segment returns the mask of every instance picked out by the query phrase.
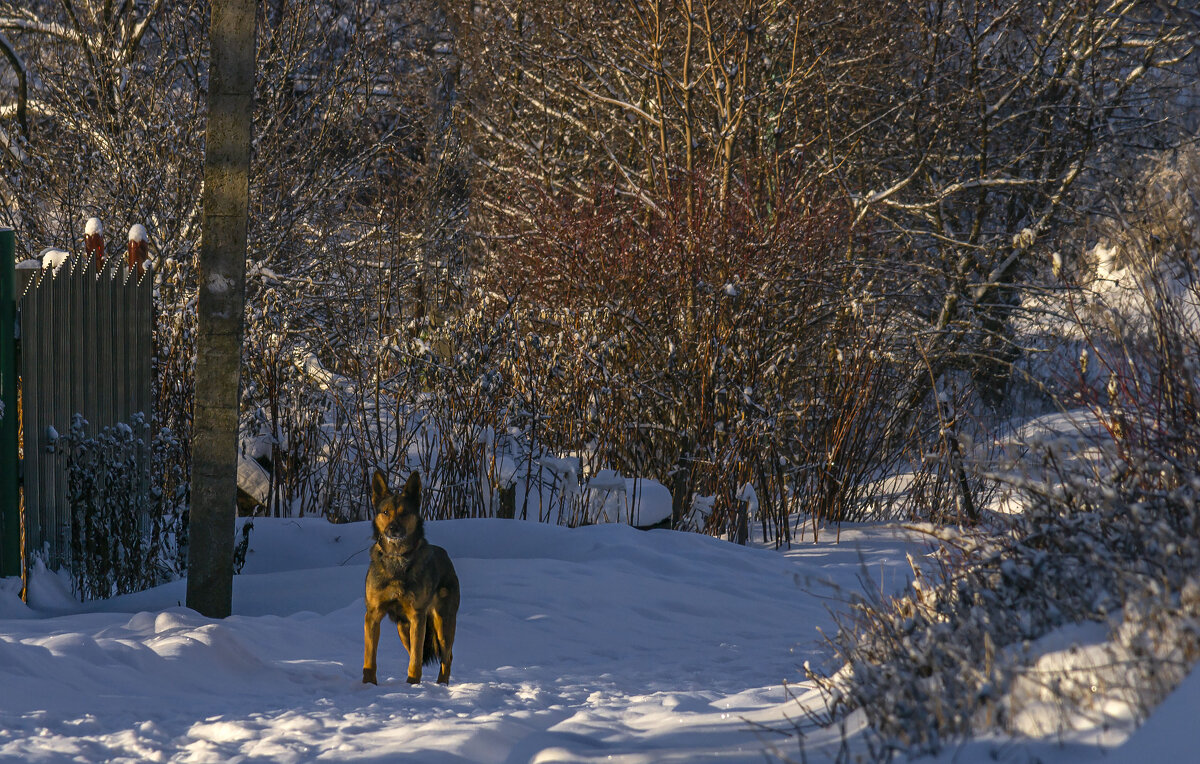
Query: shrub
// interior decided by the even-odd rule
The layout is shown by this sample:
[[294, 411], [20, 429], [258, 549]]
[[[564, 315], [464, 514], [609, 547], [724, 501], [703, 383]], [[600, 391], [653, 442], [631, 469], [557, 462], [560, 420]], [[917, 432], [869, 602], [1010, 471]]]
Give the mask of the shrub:
[[[170, 429], [162, 427], [150, 438], [151, 426], [137, 413], [130, 424], [120, 423], [89, 436], [85, 419], [75, 414], [70, 433], [63, 439], [67, 454], [68, 497], [71, 510], [70, 573], [73, 587], [82, 600], [100, 599], [146, 589], [183, 575], [187, 566], [188, 486], [179, 463], [181, 444]], [[239, 572], [244, 562], [251, 525], [246, 523], [235, 556], [235, 568]]]
[[865, 500], [874, 481], [912, 456], [896, 447], [904, 441], [936, 449], [936, 418], [924, 403], [931, 384], [908, 333], [898, 332], [879, 264], [856, 248], [839, 193], [780, 171], [748, 169], [734, 176], [733, 190], [724, 197], [705, 173], [680, 174], [647, 213], [642, 200], [623, 197], [613, 185], [596, 184], [586, 196], [546, 191], [537, 180], [513, 189], [509, 205], [524, 205], [524, 215], [509, 218], [485, 268], [488, 293], [506, 296], [521, 337], [521, 358], [503, 373], [539, 418], [540, 442], [552, 453], [581, 455], [585, 473], [607, 468], [657, 479], [682, 494], [685, 509], [693, 496], [711, 497], [710, 532], [732, 528], [740, 485], [753, 484], [764, 534], [788, 542], [802, 514], [819, 523], [863, 519], [870, 511]]
[[[1024, 505], [1021, 514], [992, 517], [986, 525], [967, 532], [944, 529], [932, 533], [938, 543], [931, 574], [914, 563], [913, 590], [897, 598], [857, 597], [828, 642], [843, 668], [829, 675], [808, 666], [808, 674], [824, 692], [835, 714], [858, 708], [866, 714], [880, 759], [898, 752], [936, 752], [949, 740], [987, 729], [1024, 730], [1019, 699], [1033, 696], [1058, 708], [1063, 723], [1085, 711], [1112, 713], [1113, 704], [1142, 717], [1200, 660], [1200, 506], [1200, 381], [1194, 368], [1200, 353], [1200, 284], [1179, 274], [1187, 269], [1135, 244], [1129, 274], [1139, 294], [1136, 320], [1112, 321], [1108, 335], [1084, 327], [1092, 341], [1089, 356], [1104, 367], [1100, 376], [1080, 371], [1076, 402], [1101, 425], [1102, 442], [1066, 445], [1058, 438], [1034, 446], [1030, 455], [995, 472]], [[1049, 677], [1028, 644], [1064, 625], [1088, 621], [1108, 623], [1111, 638], [1091, 663], [1055, 668]], [[1099, 679], [1081, 681], [1076, 672]]]

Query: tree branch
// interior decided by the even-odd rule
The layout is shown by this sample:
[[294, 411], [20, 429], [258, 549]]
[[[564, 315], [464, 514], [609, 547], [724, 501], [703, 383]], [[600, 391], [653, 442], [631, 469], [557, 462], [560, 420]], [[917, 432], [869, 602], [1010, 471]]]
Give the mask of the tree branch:
[[27, 112], [28, 90], [28, 72], [22, 60], [16, 52], [10, 41], [0, 31], [0, 49], [8, 59], [15, 71], [18, 81], [17, 110], [17, 118], [24, 136], [28, 141], [29, 137], [29, 130]]

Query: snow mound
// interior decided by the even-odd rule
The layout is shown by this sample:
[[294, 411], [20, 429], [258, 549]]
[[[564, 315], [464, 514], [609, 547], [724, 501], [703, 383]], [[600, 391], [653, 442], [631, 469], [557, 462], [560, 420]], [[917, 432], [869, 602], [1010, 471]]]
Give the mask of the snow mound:
[[589, 497], [588, 517], [595, 523], [624, 523], [643, 527], [655, 525], [669, 519], [672, 512], [672, 499], [669, 489], [657, 481], [643, 478], [624, 478], [612, 470], [600, 470], [587, 483], [586, 492]]
[[[493, 762], [753, 762], [796, 759], [797, 738], [777, 735], [824, 706], [800, 671], [802, 663], [826, 659], [816, 631], [832, 629], [827, 582], [851, 590], [896, 593], [910, 584], [906, 555], [925, 550], [911, 533], [889, 526], [843, 526], [840, 543], [802, 544], [787, 552], [738, 546], [696, 534], [637, 530], [619, 522], [578, 528], [496, 519], [428, 522], [427, 536], [450, 552], [463, 586], [451, 686], [407, 685], [403, 647], [391, 629], [380, 640], [380, 686], [361, 685], [363, 582], [371, 536], [370, 523], [331, 524], [320, 518], [256, 519], [244, 573], [235, 578], [234, 616], [215, 622], [183, 607], [184, 581], [82, 607], [70, 600], [63, 577], [36, 566], [30, 578], [31, 608], [16, 600], [17, 582], [0, 582], [0, 761], [199, 760]], [[973, 740], [941, 760], [1071, 762], [1190, 761], [1200, 682], [1195, 671], [1124, 746], [1125, 733], [1109, 733], [1097, 744], [999, 740]], [[1101, 625], [1064, 630], [1033, 645], [1050, 680], [1077, 669], [1079, 681], [1093, 681]], [[1050, 712], [1035, 675], [1008, 698], [1034, 734]], [[831, 761], [842, 753], [842, 733], [804, 724], [806, 759]], [[847, 729], [852, 747], [862, 720], [852, 717]]]

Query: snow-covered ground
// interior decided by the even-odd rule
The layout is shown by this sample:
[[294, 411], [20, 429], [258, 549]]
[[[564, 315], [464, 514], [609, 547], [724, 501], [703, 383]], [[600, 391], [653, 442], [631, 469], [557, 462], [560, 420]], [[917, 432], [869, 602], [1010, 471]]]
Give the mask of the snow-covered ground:
[[[405, 684], [405, 652], [387, 628], [380, 649], [379, 686], [361, 685], [363, 586], [370, 533], [368, 524], [331, 525], [321, 520], [260, 520], [256, 520], [246, 569], [235, 581], [234, 616], [219, 622], [182, 608], [183, 582], [83, 607], [71, 602], [58, 577], [43, 573], [31, 583], [31, 608], [0, 590], [0, 759], [27, 761], [268, 761], [353, 760], [433, 762], [762, 762], [768, 748], [801, 761], [798, 739], [773, 732], [803, 718], [800, 702], [817, 703], [799, 669], [805, 660], [825, 661], [817, 628], [829, 628], [839, 601], [827, 581], [852, 591], [866, 585], [894, 592], [908, 583], [906, 553], [920, 556], [925, 547], [914, 534], [887, 525], [844, 528], [838, 545], [831, 533], [787, 551], [740, 546], [698, 535], [608, 525], [569, 529], [502, 519], [427, 523], [430, 540], [449, 549], [464, 589], [451, 686]], [[1104, 746], [1043, 743], [1024, 747], [998, 741], [976, 743], [958, 752], [973, 760], [1109, 761]], [[1150, 750], [1183, 731], [1194, 739], [1193, 713], [1200, 690], [1194, 675], [1165, 707]], [[841, 735], [805, 724], [807, 760], [824, 761], [836, 754]]]
[[257, 520], [244, 573], [236, 578], [233, 618], [213, 622], [181, 607], [183, 582], [96, 604], [86, 612], [71, 604], [56, 577], [43, 575], [31, 585], [32, 611], [9, 596], [0, 612], [0, 756], [26, 760], [166, 760], [205, 761], [391, 758], [406, 753], [418, 762], [762, 760], [765, 736], [747, 720], [779, 723], [787, 709], [783, 681], [799, 681], [801, 662], [815, 652], [816, 626], [829, 625], [824, 577], [850, 584], [865, 570], [891, 588], [905, 585], [904, 550], [921, 551], [893, 528], [845, 532], [842, 545], [803, 546], [787, 553], [738, 546], [694, 534], [635, 530], [621, 524], [569, 529], [516, 521], [476, 520], [428, 523], [428, 536], [451, 553], [464, 588], [451, 687], [406, 685], [404, 650], [392, 631], [380, 643], [380, 686], [361, 685], [363, 586], [370, 534], [367, 523], [333, 526], [321, 520], [261, 520]]

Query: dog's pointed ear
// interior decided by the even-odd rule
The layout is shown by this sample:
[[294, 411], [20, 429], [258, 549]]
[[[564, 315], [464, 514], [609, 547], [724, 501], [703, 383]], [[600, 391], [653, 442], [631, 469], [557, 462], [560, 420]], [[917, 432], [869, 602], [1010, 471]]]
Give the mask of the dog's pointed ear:
[[401, 497], [411, 499], [419, 505], [421, 489], [421, 479], [418, 471], [414, 470], [410, 475], [401, 492]]
[[371, 482], [371, 488], [372, 502], [377, 507], [383, 499], [389, 494], [386, 478], [382, 470], [376, 469]]

